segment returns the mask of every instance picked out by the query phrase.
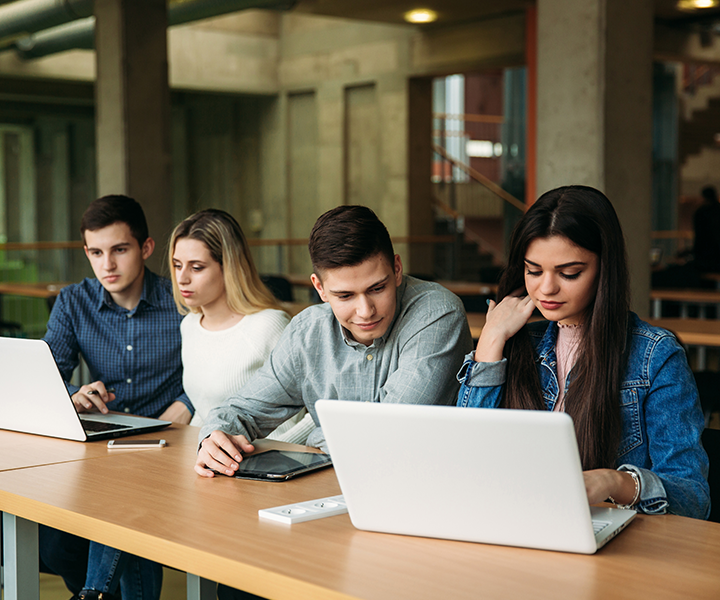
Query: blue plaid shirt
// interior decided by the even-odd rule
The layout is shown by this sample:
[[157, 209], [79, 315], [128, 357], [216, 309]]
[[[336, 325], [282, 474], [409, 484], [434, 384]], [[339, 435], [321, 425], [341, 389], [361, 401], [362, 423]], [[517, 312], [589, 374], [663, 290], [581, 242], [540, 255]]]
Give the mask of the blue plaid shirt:
[[[182, 372], [180, 323], [182, 319], [173, 300], [170, 281], [145, 269], [141, 299], [134, 309], [128, 310], [117, 305], [98, 280], [87, 278], [62, 290], [52, 310], [44, 339], [49, 345], [63, 377], [68, 383], [82, 353], [90, 371], [91, 381], [100, 380], [107, 386], [115, 388], [116, 400], [109, 405], [109, 409], [145, 416], [157, 417], [176, 400], [182, 401], [193, 414], [192, 404], [182, 389]], [[69, 393], [74, 394], [79, 388], [68, 384]]]

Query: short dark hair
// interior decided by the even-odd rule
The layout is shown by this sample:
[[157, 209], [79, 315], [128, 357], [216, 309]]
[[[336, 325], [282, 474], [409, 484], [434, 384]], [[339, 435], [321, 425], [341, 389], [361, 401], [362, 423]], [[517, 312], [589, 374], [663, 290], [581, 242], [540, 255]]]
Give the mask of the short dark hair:
[[387, 229], [370, 208], [358, 205], [343, 205], [335, 208], [325, 213], [318, 218], [311, 232], [308, 246], [314, 271], [319, 276], [321, 271], [350, 266], [355, 266], [379, 254], [385, 257], [391, 266], [394, 264], [394, 251]]
[[132, 198], [122, 195], [107, 195], [93, 201], [88, 207], [82, 217], [80, 227], [81, 234], [84, 242], [85, 231], [95, 231], [119, 222], [127, 224], [133, 237], [137, 240], [141, 247], [149, 236], [147, 222], [142, 207]]
[[701, 193], [703, 198], [706, 202], [710, 202], [717, 203], [718, 201], [718, 194], [716, 189], [713, 185], [709, 185], [702, 188]]

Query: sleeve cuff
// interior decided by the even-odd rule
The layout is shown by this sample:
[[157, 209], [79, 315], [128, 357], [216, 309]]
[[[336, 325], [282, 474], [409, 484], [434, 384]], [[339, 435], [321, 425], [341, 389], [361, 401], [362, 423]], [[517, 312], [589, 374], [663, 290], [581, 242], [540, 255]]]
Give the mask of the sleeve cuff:
[[640, 512], [648, 514], [663, 514], [667, 513], [668, 504], [667, 494], [660, 478], [650, 470], [636, 467], [628, 464], [622, 464], [617, 471], [631, 471], [635, 473], [639, 476], [641, 485], [640, 498], [638, 502], [634, 507]]
[[190, 413], [192, 419], [195, 413], [195, 409], [191, 402], [186, 394], [184, 394], [179, 397], [176, 400], [181, 402], [186, 406]]
[[506, 381], [507, 363], [507, 359], [504, 358], [496, 362], [485, 362], [479, 363], [474, 361], [474, 352], [471, 352], [465, 356], [465, 361], [457, 375], [458, 381], [470, 387], [491, 387], [503, 385]]

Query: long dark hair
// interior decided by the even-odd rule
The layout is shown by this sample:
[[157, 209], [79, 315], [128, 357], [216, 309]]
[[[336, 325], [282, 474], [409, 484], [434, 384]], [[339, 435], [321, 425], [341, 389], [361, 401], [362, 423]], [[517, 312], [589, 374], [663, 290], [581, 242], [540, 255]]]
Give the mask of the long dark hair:
[[[513, 231], [508, 265], [500, 281], [498, 295], [500, 299], [525, 286], [524, 275], [526, 251], [534, 239], [562, 236], [574, 244], [594, 253], [598, 258], [597, 293], [587, 310], [576, 361], [565, 397], [565, 411], [573, 418], [583, 469], [614, 468], [621, 435], [620, 392], [627, 360], [626, 351], [629, 303], [629, 283], [625, 245], [622, 230], [613, 206], [604, 194], [594, 188], [583, 186], [565, 186], [544, 193], [527, 212]], [[507, 382], [502, 406], [512, 408], [544, 410], [543, 395], [527, 328], [523, 327], [505, 346], [504, 354], [508, 361]]]

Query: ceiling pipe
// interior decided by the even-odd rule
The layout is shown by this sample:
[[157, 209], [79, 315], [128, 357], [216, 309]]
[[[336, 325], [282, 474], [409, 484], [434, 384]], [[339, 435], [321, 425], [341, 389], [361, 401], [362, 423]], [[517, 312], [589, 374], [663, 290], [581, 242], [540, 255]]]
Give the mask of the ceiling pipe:
[[6, 46], [20, 37], [72, 21], [93, 15], [93, 0], [21, 0], [0, 7], [0, 45]]
[[[44, 30], [16, 41], [15, 48], [18, 55], [24, 59], [33, 59], [73, 49], [94, 49], [95, 17], [91, 16]], [[168, 27], [248, 9], [290, 10], [298, 0], [175, 0], [171, 0], [168, 10]]]

